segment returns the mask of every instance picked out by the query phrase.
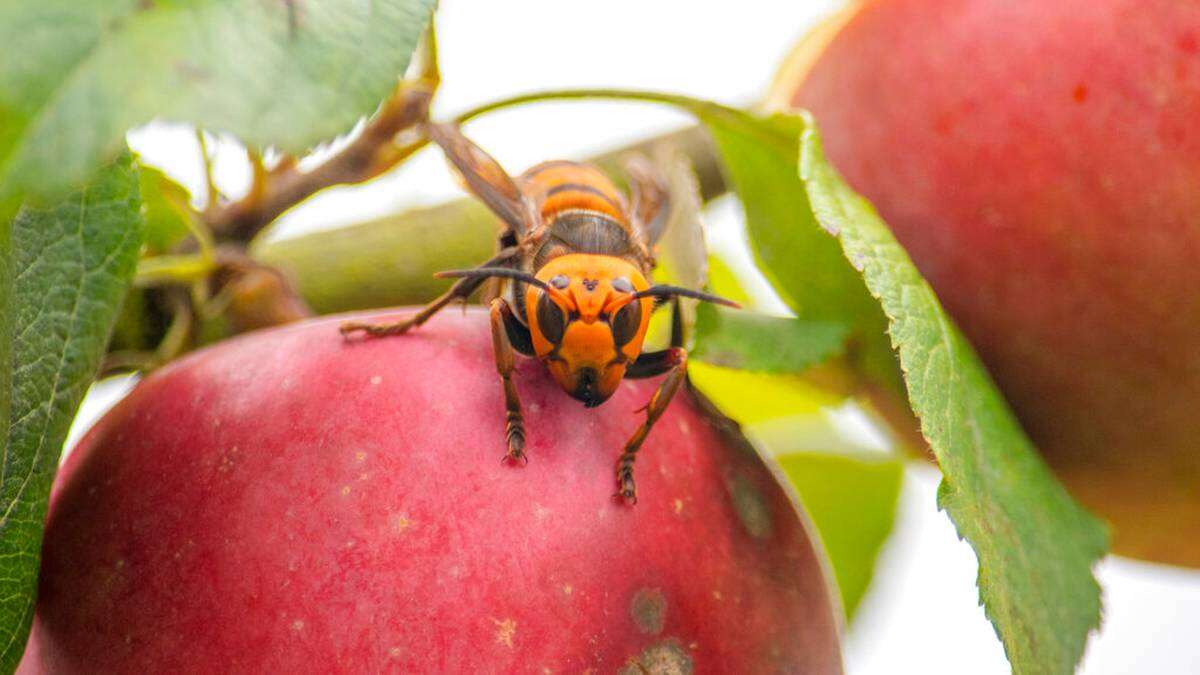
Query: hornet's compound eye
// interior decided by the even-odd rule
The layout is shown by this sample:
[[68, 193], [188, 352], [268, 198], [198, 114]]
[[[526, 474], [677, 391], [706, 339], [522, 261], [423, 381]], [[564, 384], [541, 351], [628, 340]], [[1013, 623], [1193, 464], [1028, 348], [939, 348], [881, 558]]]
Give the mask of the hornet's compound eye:
[[636, 336], [641, 324], [642, 313], [640, 301], [634, 300], [617, 311], [610, 324], [615, 345], [619, 348], [627, 344]]
[[565, 332], [565, 317], [560, 307], [550, 299], [549, 295], [543, 292], [539, 298], [536, 311], [538, 327], [547, 341], [556, 345], [561, 343]]
[[624, 277], [618, 277], [612, 280], [611, 285], [613, 289], [621, 293], [631, 293], [634, 291], [634, 287], [628, 278]]
[[561, 275], [556, 275], [549, 280], [549, 284], [555, 288], [561, 290], [566, 289], [569, 285], [569, 280], [567, 276], [559, 274]]

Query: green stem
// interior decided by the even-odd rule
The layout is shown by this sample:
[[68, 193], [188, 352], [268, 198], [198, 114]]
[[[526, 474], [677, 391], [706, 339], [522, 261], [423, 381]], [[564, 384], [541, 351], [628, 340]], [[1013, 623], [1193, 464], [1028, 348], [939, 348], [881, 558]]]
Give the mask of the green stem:
[[666, 94], [651, 91], [598, 88], [596, 89], [549, 90], [518, 95], [490, 102], [464, 112], [453, 119], [456, 123], [461, 124], [488, 113], [510, 107], [529, 103], [559, 100], [603, 99], [647, 102], [671, 105], [687, 109], [702, 106], [730, 110], [734, 110], [711, 102], [680, 95]]
[[138, 287], [146, 287], [170, 283], [190, 283], [208, 276], [216, 268], [210, 251], [199, 254], [168, 254], [143, 258], [138, 265], [133, 284]]

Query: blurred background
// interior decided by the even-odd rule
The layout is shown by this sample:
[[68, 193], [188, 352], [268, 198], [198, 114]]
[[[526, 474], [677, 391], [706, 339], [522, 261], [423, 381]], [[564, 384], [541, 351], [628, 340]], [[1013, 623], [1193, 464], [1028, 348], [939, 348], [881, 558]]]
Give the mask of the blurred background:
[[[525, 0], [491, 3], [444, 0], [437, 16], [442, 77], [434, 115], [442, 118], [486, 101], [532, 90], [587, 87], [613, 87], [675, 92], [736, 105], [751, 105], [765, 92], [777, 65], [806, 28], [842, 4], [830, 0], [781, 3], [764, 0], [743, 0], [735, 5], [711, 3], [649, 3], [626, 0], [594, 5]], [[883, 673], [1005, 673], [1009, 670], [1000, 645], [977, 602], [975, 557], [936, 506], [937, 470], [914, 461], [905, 472], [896, 525], [877, 562], [875, 578], [846, 634], [847, 672], [856, 675]], [[1200, 673], [1200, 572], [1110, 558], [1097, 570], [1105, 592], [1105, 625], [1090, 644], [1081, 672], [1089, 674]], [[546, 158], [579, 158], [689, 124], [690, 118], [667, 109], [643, 104], [574, 102], [535, 105], [489, 115], [467, 127], [468, 134], [515, 173]], [[438, 154], [428, 152], [366, 186], [329, 190], [284, 216], [269, 236], [282, 238], [423, 204], [432, 204], [460, 194]], [[192, 130], [155, 123], [130, 135], [130, 142], [148, 163], [158, 166], [199, 196], [204, 193], [204, 176]], [[785, 311], [753, 269], [743, 238], [739, 205], [728, 197], [713, 203], [704, 216], [709, 243], [767, 310]], [[215, 149], [216, 183], [232, 198], [245, 193], [251, 172], [238, 145], [218, 139]], [[129, 380], [111, 380], [96, 386], [86, 401], [67, 445], [128, 388]], [[886, 454], [887, 440], [851, 409], [833, 417], [854, 444]]]

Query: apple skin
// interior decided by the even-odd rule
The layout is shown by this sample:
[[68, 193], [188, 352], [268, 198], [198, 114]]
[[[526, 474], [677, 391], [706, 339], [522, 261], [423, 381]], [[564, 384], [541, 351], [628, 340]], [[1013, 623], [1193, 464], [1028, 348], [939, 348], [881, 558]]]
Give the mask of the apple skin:
[[[529, 464], [504, 465], [504, 409], [485, 311], [448, 311], [406, 336], [350, 342], [338, 335], [339, 319], [313, 321], [243, 336], [189, 355], [145, 379], [87, 434], [65, 464], [52, 495], [31, 646], [20, 672], [619, 672], [771, 672], [840, 673], [839, 612], [811, 528], [770, 467], [707, 420], [689, 393], [681, 392], [647, 440], [636, 466], [640, 501], [631, 507], [614, 498], [614, 464], [658, 381], [625, 382], [608, 403], [590, 411], [562, 392], [538, 363], [521, 359], [515, 379], [527, 412]], [[356, 316], [385, 322], [397, 313]]]
[[771, 97], [814, 112], [828, 155], [852, 186], [873, 202], [975, 347], [1036, 445], [1074, 495], [1113, 524], [1116, 552], [1159, 561], [1200, 567], [1200, 395], [1200, 3], [1160, 0], [874, 0], [857, 7], [816, 58], [782, 74]]

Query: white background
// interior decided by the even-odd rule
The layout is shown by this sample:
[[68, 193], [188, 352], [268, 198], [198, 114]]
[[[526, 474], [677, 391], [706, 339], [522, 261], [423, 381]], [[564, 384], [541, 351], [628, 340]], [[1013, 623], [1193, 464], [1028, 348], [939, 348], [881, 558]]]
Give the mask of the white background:
[[[814, 20], [840, 5], [832, 0], [787, 3], [768, 0], [744, 0], [734, 3], [617, 1], [582, 3], [523, 0], [496, 2], [445, 0], [438, 16], [443, 82], [435, 113], [443, 117], [489, 100], [531, 90], [601, 86], [669, 91], [746, 105], [761, 97], [786, 50]], [[846, 638], [847, 670], [853, 675], [893, 673], [1007, 673], [1003, 651], [977, 603], [974, 556], [935, 506], [936, 470], [916, 465], [907, 474], [897, 527], [880, 559], [876, 580]], [[1105, 626], [1092, 641], [1082, 669], [1087, 675], [1200, 672], [1200, 573], [1110, 558], [1097, 570], [1105, 590]], [[643, 104], [561, 103], [540, 105], [492, 115], [469, 126], [469, 134], [513, 172], [552, 157], [576, 158], [687, 123], [686, 116]], [[440, 158], [430, 152], [366, 187], [333, 190], [285, 217], [274, 237], [356, 220], [407, 205], [436, 202], [456, 192]], [[130, 135], [133, 143], [146, 159], [165, 168], [199, 195], [203, 192], [200, 169], [191, 135], [177, 128], [155, 125]], [[726, 202], [707, 218], [712, 244], [744, 261], [738, 208]], [[218, 182], [233, 196], [244, 190], [248, 174], [241, 154], [231, 144], [218, 144]], [[75, 429], [77, 433], [118, 394], [115, 387], [91, 396]]]

